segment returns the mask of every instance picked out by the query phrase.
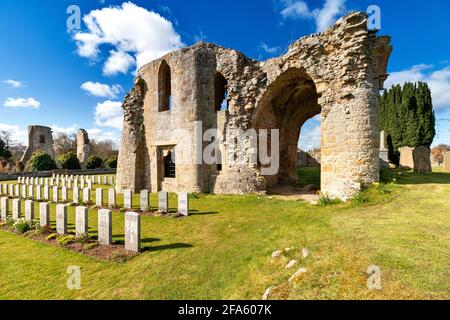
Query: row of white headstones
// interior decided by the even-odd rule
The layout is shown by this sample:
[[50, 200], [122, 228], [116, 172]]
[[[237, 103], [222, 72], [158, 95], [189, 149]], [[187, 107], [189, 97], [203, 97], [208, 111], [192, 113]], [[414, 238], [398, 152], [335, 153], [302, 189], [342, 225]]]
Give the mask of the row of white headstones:
[[[56, 177], [56, 184], [52, 186], [53, 180], [42, 186], [38, 180], [36, 185], [36, 181], [20, 178], [20, 184], [0, 184], [0, 195], [40, 201], [52, 201], [56, 203], [65, 203], [69, 202], [69, 190], [72, 189], [72, 203], [77, 204], [82, 203], [87, 205], [91, 203], [91, 197], [92, 183], [95, 179], [85, 179], [88, 183], [86, 187], [82, 188], [82, 196], [80, 200], [80, 190], [76, 179], [72, 186], [70, 176], [68, 185], [63, 184], [61, 188], [59, 186], [60, 177]], [[178, 195], [178, 213], [185, 216], [189, 215], [189, 202], [187, 193], [180, 192]], [[150, 210], [150, 194], [148, 190], [142, 190], [140, 193], [140, 210], [144, 212]], [[158, 210], [167, 213], [169, 209], [168, 204], [168, 193], [163, 191], [158, 193]], [[133, 192], [130, 190], [123, 190], [124, 204], [123, 209], [133, 209]], [[108, 188], [108, 206], [111, 208], [117, 208], [116, 197], [116, 192], [114, 188]], [[104, 189], [97, 187], [96, 192], [95, 206], [99, 207], [103, 207], [104, 201], [103, 197]], [[50, 198], [50, 185], [52, 188], [52, 198]], [[79, 185], [84, 186], [84, 181], [81, 180]], [[62, 178], [62, 181], [66, 181], [66, 178]]]
[[[141, 216], [135, 212], [125, 212], [125, 249], [129, 251], [138, 252], [141, 250]], [[109, 209], [98, 209], [98, 243], [105, 245], [112, 245], [112, 211]], [[75, 210], [76, 220], [76, 237], [88, 236], [88, 208], [84, 206], [77, 206]], [[67, 213], [68, 205], [64, 204], [56, 204], [56, 232], [60, 235], [64, 235], [68, 233], [67, 224]], [[43, 202], [39, 204], [39, 221], [41, 228], [50, 225], [50, 204]], [[32, 222], [34, 219], [34, 201], [30, 200], [25, 200], [25, 221]], [[12, 216], [13, 220], [17, 221], [21, 219], [21, 199], [12, 199]], [[8, 220], [9, 206], [9, 199], [3, 196], [0, 201], [1, 203], [1, 213], [0, 218], [4, 221]]]
[[25, 185], [39, 185], [64, 187], [65, 186], [70, 189], [74, 186], [79, 186], [80, 189], [83, 189], [86, 184], [92, 190], [92, 184], [105, 185], [115, 185], [115, 176], [94, 176], [82, 175], [78, 176], [70, 175], [54, 175], [51, 177], [19, 177], [17, 180], [18, 184]]

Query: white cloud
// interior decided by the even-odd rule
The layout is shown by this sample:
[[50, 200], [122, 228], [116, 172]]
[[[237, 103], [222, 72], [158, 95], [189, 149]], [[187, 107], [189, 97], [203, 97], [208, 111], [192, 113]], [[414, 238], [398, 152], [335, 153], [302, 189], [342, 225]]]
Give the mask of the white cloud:
[[260, 49], [261, 49], [268, 54], [269, 54], [273, 55], [278, 53], [282, 50], [281, 49], [280, 47], [269, 47], [266, 43], [262, 42], [260, 45]]
[[316, 28], [317, 32], [321, 32], [330, 26], [337, 20], [338, 16], [344, 12], [345, 8], [345, 0], [326, 0], [324, 6], [321, 8], [317, 8], [311, 11], [310, 9], [305, 1], [301, 0], [281, 0], [283, 7], [281, 11], [281, 15], [285, 18], [301, 18], [314, 19], [316, 24]]
[[122, 128], [123, 112], [121, 107], [123, 103], [109, 100], [102, 103], [97, 104], [95, 112], [95, 116], [96, 124], [103, 127], [112, 127], [121, 130]]
[[16, 108], [26, 108], [39, 109], [41, 103], [33, 98], [13, 98], [9, 97], [4, 101], [4, 105], [5, 107]]
[[113, 131], [105, 131], [101, 129], [97, 128], [94, 128], [90, 129], [86, 129], [91, 140], [100, 141], [105, 141], [109, 140], [114, 142], [117, 148], [120, 142], [120, 139], [118, 133]]
[[[307, 151], [308, 151], [315, 148], [320, 148], [321, 144], [321, 124], [319, 124], [312, 127], [304, 125], [301, 130], [301, 134], [299, 140], [299, 146], [302, 150]], [[308, 120], [311, 121], [317, 121], [315, 120]]]
[[79, 128], [80, 127], [76, 124], [73, 124], [72, 126], [64, 128], [65, 127], [60, 127], [56, 125], [54, 125], [50, 126], [54, 134], [55, 133], [64, 133], [70, 136], [71, 135], [76, 134]]
[[28, 133], [27, 129], [22, 129], [17, 125], [11, 125], [0, 123], [0, 131], [6, 131], [10, 133], [11, 135], [12, 140], [20, 142], [24, 144], [26, 144], [27, 143], [27, 139]]
[[10, 79], [6, 79], [8, 80], [3, 81], [4, 83], [9, 85], [14, 88], [19, 88], [23, 87], [23, 83], [20, 81]]
[[86, 82], [81, 85], [81, 89], [85, 90], [87, 92], [91, 95], [98, 97], [106, 98], [110, 98], [112, 99], [116, 98], [118, 94], [122, 91], [122, 87], [121, 86], [116, 84], [111, 86], [97, 82], [93, 83], [95, 82], [87, 81], [89, 82]]
[[131, 2], [126, 2], [119, 6], [114, 6], [92, 11], [82, 18], [87, 28], [87, 32], [77, 32], [72, 36], [77, 43], [79, 56], [97, 60], [101, 52], [100, 47], [103, 45], [115, 47], [109, 51], [109, 55], [103, 70], [106, 75], [113, 75], [119, 73], [126, 73], [133, 64], [139, 67], [168, 53], [183, 46], [180, 35], [174, 29], [172, 23], [161, 16], [157, 13], [138, 6]]
[[392, 72], [386, 82], [385, 87], [389, 88], [393, 85], [400, 84], [402, 85], [406, 82], [416, 82], [418, 81], [427, 82], [432, 92], [433, 104], [436, 109], [450, 108], [450, 65], [439, 70], [431, 71], [434, 66], [425, 64], [413, 65], [410, 69], [403, 70], [396, 72]]

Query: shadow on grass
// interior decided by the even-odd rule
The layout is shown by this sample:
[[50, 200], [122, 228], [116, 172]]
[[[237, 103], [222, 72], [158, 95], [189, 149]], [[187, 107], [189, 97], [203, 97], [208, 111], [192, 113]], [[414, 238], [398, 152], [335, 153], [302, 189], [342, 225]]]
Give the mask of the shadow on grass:
[[427, 173], [413, 173], [412, 171], [401, 169], [386, 169], [381, 172], [381, 181], [385, 183], [393, 182], [395, 178], [396, 183], [401, 185], [410, 184], [412, 185], [417, 184], [450, 184], [450, 173], [439, 172]]
[[193, 245], [184, 243], [173, 243], [175, 244], [164, 245], [148, 247], [145, 247], [141, 250], [144, 252], [148, 252], [159, 251], [176, 249], [191, 248], [193, 247]]

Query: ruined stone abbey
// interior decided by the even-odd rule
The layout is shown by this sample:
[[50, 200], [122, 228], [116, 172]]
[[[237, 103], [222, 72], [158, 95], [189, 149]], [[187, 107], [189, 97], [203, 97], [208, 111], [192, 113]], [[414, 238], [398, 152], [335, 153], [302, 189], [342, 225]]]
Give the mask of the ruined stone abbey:
[[[320, 114], [322, 122], [321, 163], [321, 191], [329, 196], [345, 199], [352, 197], [365, 185], [379, 181], [380, 164], [379, 159], [380, 136], [379, 123], [379, 93], [387, 77], [386, 68], [392, 48], [389, 37], [378, 37], [375, 31], [367, 30], [367, 16], [362, 13], [351, 13], [322, 33], [302, 38], [291, 45], [287, 53], [279, 57], [261, 62], [250, 59], [237, 51], [201, 42], [171, 53], [142, 67], [138, 72], [134, 87], [124, 101], [124, 119], [117, 175], [117, 189], [164, 191], [208, 192], [220, 194], [241, 194], [266, 191], [274, 185], [294, 182], [298, 179], [296, 170], [298, 141], [302, 125], [309, 119]], [[279, 129], [279, 170], [273, 174], [262, 174], [266, 163], [257, 157], [253, 137], [241, 141], [240, 133], [251, 129], [259, 133], [272, 129]], [[195, 150], [204, 150], [211, 142], [194, 140], [210, 128], [218, 129], [219, 152], [215, 152], [215, 157], [220, 160], [217, 164], [198, 163], [194, 158], [198, 156]], [[268, 133], [269, 152], [276, 152], [271, 137]], [[195, 125], [201, 121], [201, 128]]]

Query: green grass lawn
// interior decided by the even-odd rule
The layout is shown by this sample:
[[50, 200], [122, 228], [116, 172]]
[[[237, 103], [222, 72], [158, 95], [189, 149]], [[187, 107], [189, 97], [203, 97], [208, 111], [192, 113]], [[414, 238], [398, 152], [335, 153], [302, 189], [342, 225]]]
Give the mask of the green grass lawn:
[[[450, 173], [418, 174], [392, 170], [383, 173], [383, 184], [369, 188], [356, 201], [329, 206], [319, 207], [302, 202], [277, 200], [262, 196], [231, 196], [201, 195], [191, 199], [192, 215], [186, 218], [142, 217], [142, 234], [144, 253], [124, 264], [102, 261], [61, 248], [38, 242], [0, 230], [0, 299], [260, 299], [266, 288], [276, 286], [272, 299], [450, 299]], [[380, 266], [382, 274], [382, 290], [376, 291], [367, 290], [366, 271], [369, 265]], [[81, 290], [70, 291], [66, 286], [68, 266], [81, 266], [82, 276]], [[123, 240], [123, 213], [113, 213], [113, 239], [120, 244]], [[299, 266], [309, 269], [298, 285], [290, 285], [286, 282]], [[308, 169], [301, 184], [318, 183], [318, 171]], [[271, 252], [286, 248], [293, 248], [277, 262], [271, 262]], [[89, 211], [90, 233], [95, 236], [97, 225], [96, 211]], [[300, 262], [293, 270], [286, 270], [285, 265], [293, 257]], [[74, 207], [69, 208], [69, 229], [74, 229]], [[310, 256], [302, 260], [300, 250], [305, 247], [310, 250]], [[170, 206], [176, 209], [176, 196], [171, 194]], [[52, 205], [52, 223], [55, 224], [55, 211]], [[152, 206], [156, 205], [156, 195], [152, 195]], [[138, 208], [138, 194], [134, 203]]]

